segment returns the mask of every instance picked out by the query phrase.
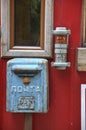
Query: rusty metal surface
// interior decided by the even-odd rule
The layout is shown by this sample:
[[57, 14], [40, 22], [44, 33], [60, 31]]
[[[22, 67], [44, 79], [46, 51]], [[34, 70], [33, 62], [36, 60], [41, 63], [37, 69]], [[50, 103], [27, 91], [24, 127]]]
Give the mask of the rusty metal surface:
[[[44, 59], [30, 58], [16, 58], [9, 61], [8, 60], [7, 67], [7, 91], [6, 110], [10, 112], [24, 112], [28, 113], [43, 112], [47, 112], [48, 110], [48, 61]], [[30, 82], [23, 82], [24, 77], [25, 78], [30, 78]], [[22, 70], [26, 72], [22, 73], [21, 72]], [[15, 72], [14, 70], [16, 70], [16, 74]], [[18, 68], [17, 67], [18, 65]], [[13, 69], [14, 68], [16, 69]], [[17, 71], [18, 70], [18, 73]]]

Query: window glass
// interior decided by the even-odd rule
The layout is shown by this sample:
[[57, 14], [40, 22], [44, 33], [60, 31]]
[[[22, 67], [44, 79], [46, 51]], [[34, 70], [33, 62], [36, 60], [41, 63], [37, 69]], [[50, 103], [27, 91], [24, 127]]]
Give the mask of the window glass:
[[15, 17], [14, 22], [14, 45], [17, 46], [40, 46], [40, 31], [41, 15], [40, 17], [41, 13], [41, 0], [14, 0], [14, 19]]

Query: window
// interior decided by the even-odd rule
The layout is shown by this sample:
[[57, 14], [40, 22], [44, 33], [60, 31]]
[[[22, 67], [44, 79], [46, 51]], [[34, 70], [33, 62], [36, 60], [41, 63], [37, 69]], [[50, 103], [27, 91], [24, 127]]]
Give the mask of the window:
[[77, 48], [77, 70], [80, 71], [86, 71], [86, 0], [82, 0], [82, 26], [81, 37], [82, 35], [81, 47]]
[[48, 57], [48, 58], [52, 57], [52, 38], [53, 20], [53, 0], [1, 0], [1, 33], [2, 53], [2, 57]]

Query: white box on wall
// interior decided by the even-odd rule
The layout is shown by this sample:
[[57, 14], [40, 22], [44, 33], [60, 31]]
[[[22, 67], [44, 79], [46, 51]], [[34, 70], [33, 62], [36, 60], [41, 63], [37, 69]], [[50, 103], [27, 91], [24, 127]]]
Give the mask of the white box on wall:
[[86, 130], [86, 84], [82, 84], [81, 87], [81, 130]]

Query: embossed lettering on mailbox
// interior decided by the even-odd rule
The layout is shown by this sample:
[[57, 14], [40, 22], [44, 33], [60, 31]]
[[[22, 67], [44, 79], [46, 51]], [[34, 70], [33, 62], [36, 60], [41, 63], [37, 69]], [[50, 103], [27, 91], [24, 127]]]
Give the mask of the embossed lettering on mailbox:
[[39, 112], [47, 112], [48, 110], [48, 69], [47, 60], [43, 59], [29, 58], [14, 58], [16, 59], [9, 60], [7, 64], [7, 97], [6, 110], [10, 112], [26, 112], [30, 113]]

